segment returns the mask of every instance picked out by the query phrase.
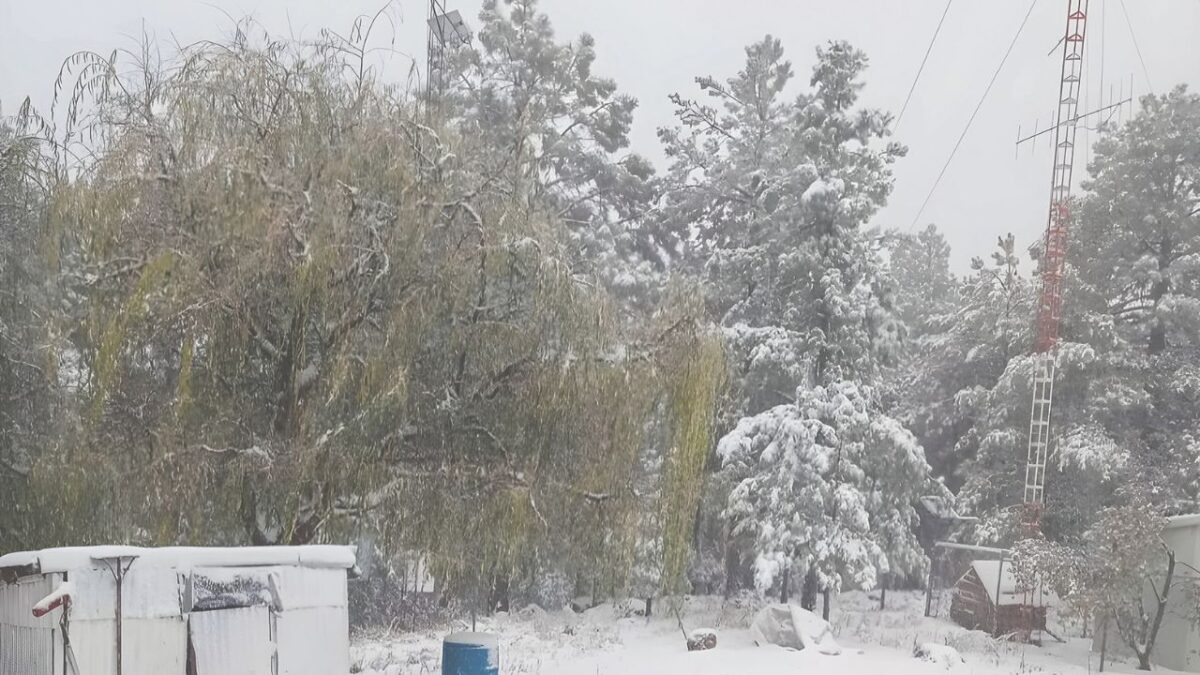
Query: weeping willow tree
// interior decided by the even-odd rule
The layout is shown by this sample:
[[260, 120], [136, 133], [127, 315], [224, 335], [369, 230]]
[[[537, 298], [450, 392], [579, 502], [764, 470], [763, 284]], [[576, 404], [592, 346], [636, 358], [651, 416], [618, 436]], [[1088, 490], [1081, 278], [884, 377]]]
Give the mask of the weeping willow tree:
[[138, 54], [80, 54], [68, 61], [58, 88], [68, 125], [57, 144], [64, 169], [47, 205], [46, 257], [57, 273], [49, 323], [57, 380], [73, 395], [78, 421], [40, 449], [30, 475], [41, 520], [21, 524], [32, 545], [121, 541], [151, 544], [254, 544], [346, 541], [366, 531], [391, 549], [421, 551], [445, 589], [466, 597], [496, 591], [547, 561], [566, 573], [600, 576], [616, 587], [628, 571], [638, 523], [640, 455], [655, 411], [670, 410], [671, 443], [663, 502], [669, 538], [666, 566], [679, 570], [702, 459], [710, 447], [713, 398], [723, 368], [720, 348], [685, 302], [669, 302], [633, 321], [576, 261], [580, 252], [544, 184], [515, 189], [478, 168], [481, 153], [507, 152], [476, 126], [433, 118], [415, 101], [384, 85], [366, 64], [368, 32], [365, 21], [345, 40], [329, 32], [318, 45], [276, 41], [243, 24], [229, 42], [195, 44], [163, 63], [149, 47]]
[[44, 131], [39, 119], [26, 102], [10, 117], [0, 116], [0, 551], [24, 546], [25, 539], [17, 524], [31, 516], [28, 505], [32, 452], [38, 442], [50, 435], [58, 403], [40, 346], [45, 338], [42, 322], [44, 268], [38, 253], [38, 235], [45, 205], [46, 190], [53, 168], [43, 153]]

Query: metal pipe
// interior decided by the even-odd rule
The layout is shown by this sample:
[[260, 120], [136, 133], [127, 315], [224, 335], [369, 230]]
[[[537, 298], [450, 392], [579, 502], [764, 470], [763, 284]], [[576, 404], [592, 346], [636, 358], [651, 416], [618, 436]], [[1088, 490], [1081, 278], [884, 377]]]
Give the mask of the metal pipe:
[[1004, 559], [1004, 554], [1001, 554], [998, 565], [998, 571], [996, 583], [996, 589], [993, 613], [993, 620], [994, 628], [993, 633], [994, 637], [999, 637], [1000, 633], [999, 628], [999, 616], [1001, 605], [1001, 594]]
[[999, 555], [1004, 556], [1012, 551], [1009, 549], [1005, 549], [948, 542], [935, 542], [934, 548], [942, 548], [952, 550], [959, 550]]
[[115, 628], [116, 650], [116, 675], [123, 675], [123, 604], [123, 583], [124, 571], [122, 568], [121, 559], [117, 558], [115, 562], [116, 568], [116, 624]]

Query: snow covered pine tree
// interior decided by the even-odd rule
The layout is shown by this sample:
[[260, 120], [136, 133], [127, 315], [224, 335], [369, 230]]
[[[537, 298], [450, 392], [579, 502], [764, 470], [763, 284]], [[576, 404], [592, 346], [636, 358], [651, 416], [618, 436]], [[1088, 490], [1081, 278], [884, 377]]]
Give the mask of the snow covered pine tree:
[[912, 532], [913, 500], [932, 488], [924, 452], [911, 434], [881, 410], [876, 394], [881, 364], [895, 349], [903, 332], [891, 309], [883, 263], [863, 225], [887, 199], [892, 183], [889, 165], [905, 153], [903, 146], [886, 141], [888, 114], [855, 108], [867, 59], [863, 53], [840, 41], [818, 49], [811, 90], [789, 101], [783, 93], [793, 74], [778, 40], [769, 37], [749, 47], [744, 69], [724, 84], [707, 77], [696, 80], [722, 110], [674, 96], [681, 128], [660, 130], [671, 163], [664, 216], [686, 242], [682, 265], [710, 282], [710, 310], [718, 316], [734, 353], [734, 404], [729, 412], [736, 426], [718, 445], [724, 472], [733, 484], [727, 510], [734, 540], [745, 546], [755, 568], [755, 584], [762, 592], [777, 586], [785, 599], [793, 582], [804, 579], [803, 605], [815, 607], [815, 590], [830, 592], [844, 586], [873, 587], [881, 574], [914, 572], [925, 564]]

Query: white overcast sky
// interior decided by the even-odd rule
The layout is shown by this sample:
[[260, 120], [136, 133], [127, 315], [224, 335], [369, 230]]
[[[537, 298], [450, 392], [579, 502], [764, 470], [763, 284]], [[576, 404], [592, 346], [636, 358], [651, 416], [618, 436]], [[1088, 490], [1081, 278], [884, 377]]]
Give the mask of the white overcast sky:
[[[806, 85], [815, 46], [829, 39], [848, 39], [868, 53], [872, 63], [864, 96], [867, 103], [899, 111], [945, 3], [941, 0], [541, 0], [563, 40], [589, 31], [597, 40], [598, 70], [641, 101], [633, 136], [633, 148], [661, 163], [655, 129], [672, 121], [668, 93], [696, 94], [692, 79], [699, 74], [726, 78], [741, 66], [744, 46], [768, 33], [781, 38], [798, 75], [796, 86]], [[1047, 55], [1064, 31], [1066, 0], [1039, 0], [1024, 34], [919, 224], [937, 223], [951, 240], [956, 268], [963, 271], [970, 257], [989, 253], [997, 236], [1013, 231], [1024, 246], [1039, 236], [1046, 220], [1051, 157], [1047, 141], [1016, 156], [1013, 148], [1019, 125], [1028, 131], [1038, 119], [1044, 128], [1051, 116], [1058, 88], [1059, 54]], [[323, 26], [345, 31], [355, 16], [379, 10], [381, 0], [0, 0], [0, 105], [11, 114], [26, 95], [45, 107], [60, 64], [73, 51], [134, 47], [143, 27], [160, 38], [187, 42], [228, 31], [230, 16], [251, 15], [273, 32], [311, 38]], [[878, 225], [905, 228], [912, 222], [1028, 8], [1026, 0], [956, 0], [897, 136], [911, 148], [897, 168], [896, 190], [887, 209], [875, 220]], [[1091, 0], [1089, 109], [1099, 106], [1099, 61], [1103, 42], [1106, 85], [1127, 90], [1132, 75], [1135, 94], [1161, 93], [1180, 82], [1200, 91], [1200, 0], [1124, 0], [1150, 74], [1148, 83], [1135, 51], [1119, 0]], [[423, 60], [425, 0], [394, 0], [391, 14], [400, 20], [395, 36], [395, 48]], [[445, 0], [474, 24], [479, 0]], [[402, 76], [410, 63], [394, 55], [386, 71]]]

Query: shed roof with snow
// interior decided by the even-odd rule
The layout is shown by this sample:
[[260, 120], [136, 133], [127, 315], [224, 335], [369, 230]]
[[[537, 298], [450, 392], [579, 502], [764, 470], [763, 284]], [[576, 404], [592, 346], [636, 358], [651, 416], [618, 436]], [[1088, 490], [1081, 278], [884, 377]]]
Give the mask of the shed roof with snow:
[[10, 553], [0, 557], [0, 570], [27, 570], [31, 573], [45, 574], [92, 568], [100, 561], [121, 559], [125, 561], [136, 560], [139, 567], [181, 570], [212, 567], [248, 567], [281, 566], [338, 569], [351, 569], [356, 562], [353, 546], [319, 546], [213, 547], [177, 547], [147, 548], [128, 546], [69, 547]]
[[[971, 568], [979, 579], [986, 592], [991, 603], [996, 606], [1022, 605], [1026, 603], [1027, 588], [1017, 580], [1012, 561], [986, 560], [976, 560], [971, 563]], [[1035, 604], [1041, 606], [1049, 606], [1057, 599], [1049, 592], [1035, 586], [1034, 592], [1039, 595]]]
[[1200, 525], [1200, 514], [1186, 514], [1169, 517], [1167, 519], [1166, 530], [1190, 527], [1194, 527]]

